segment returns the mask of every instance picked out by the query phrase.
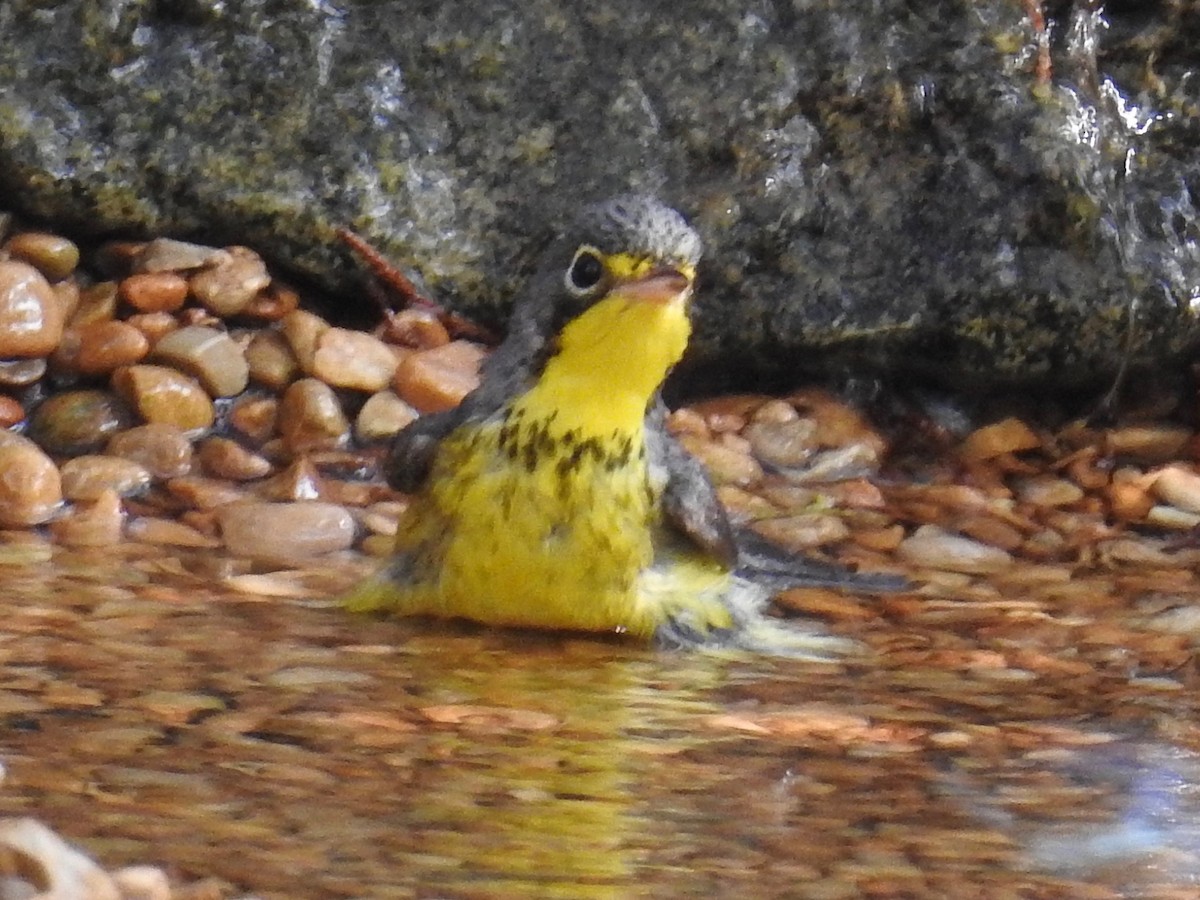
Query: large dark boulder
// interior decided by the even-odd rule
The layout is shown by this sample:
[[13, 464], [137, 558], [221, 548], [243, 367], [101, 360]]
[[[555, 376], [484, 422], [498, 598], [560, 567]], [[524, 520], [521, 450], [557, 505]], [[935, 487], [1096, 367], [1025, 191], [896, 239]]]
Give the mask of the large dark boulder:
[[[1050, 31], [1035, 28], [1036, 0], [796, 0], [772, 3], [690, 2], [383, 2], [379, 0], [274, 0], [270, 2], [5, 0], [0, 14], [0, 204], [88, 235], [166, 234], [249, 244], [354, 303], [356, 281], [332, 227], [348, 224], [422, 277], [434, 294], [460, 308], [498, 320], [545, 232], [581, 201], [632, 188], [659, 191], [697, 219], [709, 245], [695, 360], [755, 359], [761, 368], [800, 372], [844, 362], [928, 372], [953, 383], [1046, 380], [1061, 384], [1104, 378], [1128, 353], [1137, 364], [1178, 360], [1198, 335], [1193, 305], [1200, 299], [1200, 78], [1200, 16], [1189, 3], [1110, 3], [1107, 26], [1088, 1], [1044, 3]], [[1041, 35], [1048, 34], [1049, 70], [1038, 64]]]

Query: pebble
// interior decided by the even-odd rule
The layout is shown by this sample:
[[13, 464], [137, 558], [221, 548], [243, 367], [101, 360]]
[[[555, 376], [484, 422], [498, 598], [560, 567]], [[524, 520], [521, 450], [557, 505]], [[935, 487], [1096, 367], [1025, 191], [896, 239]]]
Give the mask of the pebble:
[[257, 492], [263, 499], [282, 501], [316, 500], [324, 498], [325, 490], [323, 480], [316, 468], [307, 457], [302, 456], [277, 475], [257, 486]]
[[408, 308], [392, 314], [385, 319], [383, 337], [390, 343], [417, 349], [429, 349], [450, 343], [450, 336], [433, 311], [419, 308]]
[[772, 408], [772, 404], [766, 404], [755, 414], [755, 418], [742, 433], [749, 442], [754, 456], [768, 465], [792, 468], [802, 466], [812, 455], [815, 449], [816, 422], [810, 419], [800, 419], [790, 405], [785, 403], [781, 405], [792, 413], [792, 418], [777, 421], [759, 418], [763, 409]]
[[16, 260], [0, 260], [0, 358], [23, 358], [45, 356], [52, 352], [61, 338], [64, 326], [64, 315], [62, 307], [46, 279], [37, 269], [27, 263]]
[[155, 345], [167, 334], [180, 327], [180, 322], [176, 316], [167, 312], [135, 313], [123, 321], [137, 329], [144, 335], [151, 346]]
[[314, 359], [319, 336], [331, 327], [324, 319], [312, 313], [302, 310], [297, 310], [284, 317], [280, 322], [280, 330], [302, 370], [311, 373]]
[[191, 509], [202, 510], [210, 510], [229, 503], [245, 501], [246, 497], [244, 490], [223, 480], [193, 476], [182, 476], [168, 481], [166, 487], [170, 494], [186, 503]]
[[201, 442], [197, 449], [197, 456], [204, 470], [210, 475], [235, 481], [247, 481], [263, 478], [272, 472], [272, 464], [262, 456], [243, 447], [235, 441], [221, 437], [210, 437]]
[[301, 501], [288, 503], [249, 502], [224, 506], [216, 511], [225, 545], [240, 555], [252, 558], [272, 560], [293, 560], [349, 549], [353, 544], [356, 529], [353, 518], [348, 511], [337, 505], [315, 501]]
[[264, 445], [275, 432], [278, 415], [279, 401], [273, 396], [247, 394], [235, 400], [229, 410], [227, 421], [231, 428], [258, 446]]
[[78, 327], [95, 322], [112, 320], [115, 316], [118, 308], [119, 290], [116, 282], [107, 281], [97, 283], [81, 290], [77, 304], [68, 321], [71, 326]]
[[954, 572], [972, 574], [992, 572], [1008, 567], [1013, 563], [1012, 555], [1001, 549], [958, 535], [953, 534], [936, 525], [923, 525], [898, 545], [897, 556], [912, 565]]
[[68, 239], [58, 235], [40, 232], [22, 232], [12, 237], [5, 243], [4, 248], [12, 257], [23, 261], [35, 267], [50, 281], [60, 281], [70, 275], [79, 263], [80, 254], [77, 245]]
[[148, 273], [167, 271], [180, 271], [199, 268], [216, 263], [226, 255], [225, 251], [208, 246], [166, 238], [158, 238], [148, 242], [137, 251], [132, 260], [132, 267], [135, 272]]
[[300, 372], [300, 366], [296, 356], [287, 340], [281, 332], [271, 329], [265, 329], [256, 333], [247, 346], [245, 353], [250, 379], [256, 383], [273, 390], [281, 390], [293, 381]]
[[401, 399], [392, 390], [383, 390], [372, 395], [364, 404], [355, 420], [354, 431], [356, 438], [362, 443], [371, 443], [389, 439], [417, 418], [419, 414], [413, 407]]
[[1016, 496], [1022, 501], [1040, 507], [1058, 507], [1071, 505], [1082, 500], [1085, 494], [1080, 487], [1064, 479], [1046, 475], [1039, 475], [1031, 477], [1016, 479], [1014, 485]]
[[1165, 467], [1159, 471], [1150, 486], [1154, 495], [1173, 506], [1191, 513], [1200, 513], [1200, 474], [1189, 468], [1175, 465]]
[[113, 373], [112, 384], [117, 393], [129, 402], [146, 422], [173, 425], [185, 431], [202, 430], [209, 428], [215, 420], [215, 409], [209, 396], [195, 379], [166, 366], [138, 364], [119, 369]]
[[7, 527], [24, 527], [45, 522], [55, 514], [63, 500], [60, 474], [53, 462], [32, 440], [9, 432], [0, 432], [0, 525]]
[[216, 263], [193, 274], [189, 281], [190, 291], [199, 303], [216, 316], [234, 316], [244, 311], [260, 290], [267, 287], [271, 280], [262, 258], [251, 249], [244, 247], [230, 247]]
[[74, 366], [80, 373], [91, 375], [102, 375], [109, 374], [119, 367], [131, 365], [140, 362], [149, 353], [150, 343], [145, 334], [132, 325], [122, 321], [96, 321], [74, 329], [74, 339], [78, 341], [78, 350], [75, 355]]
[[129, 429], [113, 436], [106, 449], [107, 454], [138, 463], [148, 471], [152, 477], [165, 480], [179, 477], [189, 473], [192, 466], [193, 448], [183, 431], [175, 425], [160, 423], [152, 423]]
[[221, 542], [182, 522], [156, 517], [140, 517], [129, 521], [127, 528], [128, 538], [150, 544], [207, 549], [216, 549], [221, 547]]
[[15, 387], [23, 387], [33, 384], [45, 375], [47, 368], [46, 359], [42, 358], [0, 360], [0, 385]]
[[69, 517], [50, 523], [50, 531], [57, 541], [69, 546], [84, 547], [110, 546], [122, 541], [124, 516], [120, 497], [116, 491], [109, 489], [101, 492], [92, 503], [76, 508]]
[[1037, 448], [1042, 444], [1039, 438], [1021, 419], [1009, 418], [999, 422], [984, 426], [971, 433], [963, 442], [960, 453], [963, 458], [972, 461], [985, 461], [1002, 455]]
[[68, 391], [50, 397], [35, 409], [30, 418], [29, 435], [43, 448], [54, 455], [75, 456], [99, 451], [111, 437], [132, 424], [133, 420], [132, 412], [120, 398], [106, 390], [93, 389]]
[[680, 439], [683, 446], [703, 464], [715, 484], [720, 485], [730, 484], [746, 487], [759, 483], [763, 476], [762, 467], [753, 457], [722, 445], [685, 435]]
[[850, 529], [840, 517], [830, 514], [812, 513], [759, 520], [751, 524], [751, 529], [773, 543], [793, 553], [798, 553], [808, 549], [836, 543], [849, 537]]
[[333, 390], [327, 385], [314, 378], [303, 378], [290, 385], [285, 392], [279, 406], [278, 429], [289, 452], [295, 454], [321, 449], [340, 448], [349, 442], [350, 425]]
[[24, 420], [26, 414], [24, 408], [20, 402], [13, 398], [6, 395], [0, 395], [0, 428], [6, 429], [15, 425]]
[[267, 287], [256, 295], [243, 311], [244, 315], [267, 321], [277, 321], [298, 308], [300, 304], [300, 295], [294, 290], [273, 280]]
[[317, 338], [308, 373], [332, 386], [370, 392], [380, 391], [389, 386], [397, 367], [397, 356], [384, 342], [367, 333], [332, 327], [323, 331]]
[[1145, 463], [1154, 464], [1165, 462], [1180, 455], [1193, 435], [1192, 431], [1185, 427], [1169, 425], [1131, 426], [1109, 430], [1104, 435], [1103, 444], [1106, 454]]
[[119, 285], [119, 294], [122, 299], [139, 312], [174, 312], [182, 307], [188, 296], [188, 283], [183, 277], [173, 272], [152, 272], [131, 275], [122, 280]]
[[67, 460], [60, 467], [63, 494], [65, 499], [75, 502], [97, 501], [102, 495], [111, 492], [119, 496], [128, 496], [139, 493], [150, 486], [153, 477], [148, 469], [135, 461], [108, 455], [94, 455], [88, 454]]
[[153, 358], [195, 377], [211, 397], [230, 397], [242, 392], [249, 384], [249, 367], [241, 347], [224, 331], [201, 325], [193, 325], [174, 330], [162, 337], [154, 346]]
[[481, 346], [467, 341], [457, 340], [439, 347], [412, 353], [404, 357], [396, 367], [393, 388], [399, 396], [423, 414], [442, 411], [453, 408], [479, 384], [479, 368], [486, 354]]

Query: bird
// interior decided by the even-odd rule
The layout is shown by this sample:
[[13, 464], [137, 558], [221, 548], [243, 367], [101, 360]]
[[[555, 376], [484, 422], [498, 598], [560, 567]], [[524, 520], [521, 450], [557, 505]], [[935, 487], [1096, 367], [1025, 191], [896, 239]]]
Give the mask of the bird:
[[762, 649], [789, 655], [830, 656], [846, 649], [847, 640], [770, 619], [762, 613], [771, 595], [788, 586], [820, 584], [873, 592], [898, 588], [903, 581], [888, 574], [857, 573], [829, 563], [797, 558], [746, 533], [736, 533], [705, 470], [668, 432], [660, 387], [689, 344], [691, 302], [702, 248], [700, 237], [679, 212], [649, 194], [625, 194], [586, 207], [549, 247], [514, 306], [506, 338], [481, 368], [480, 385], [452, 410], [421, 416], [396, 434], [384, 465], [387, 481], [412, 497], [398, 524], [393, 554], [380, 571], [353, 589], [344, 602], [352, 610], [472, 620], [490, 626], [625, 635], [661, 646]]

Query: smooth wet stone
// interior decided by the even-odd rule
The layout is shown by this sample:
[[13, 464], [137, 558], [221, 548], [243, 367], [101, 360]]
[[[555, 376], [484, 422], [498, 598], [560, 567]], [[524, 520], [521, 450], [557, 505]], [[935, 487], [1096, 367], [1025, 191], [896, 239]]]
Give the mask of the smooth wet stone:
[[252, 338], [245, 351], [245, 356], [248, 366], [250, 379], [256, 383], [273, 390], [281, 390], [295, 379], [300, 371], [300, 366], [296, 356], [284, 335], [275, 329], [259, 330]]
[[1162, 469], [1152, 483], [1151, 489], [1154, 495], [1175, 507], [1191, 513], [1200, 513], [1200, 475], [1192, 469], [1177, 464]]
[[136, 461], [111, 455], [88, 454], [65, 461], [61, 466], [62, 491], [65, 499], [72, 501], [96, 501], [103, 494], [110, 491], [122, 496], [137, 494], [150, 486], [153, 476], [147, 468]]
[[106, 449], [108, 454], [137, 462], [157, 478], [166, 480], [189, 474], [192, 465], [193, 447], [185, 434], [178, 426], [162, 423], [152, 423], [128, 429], [114, 436], [109, 442]]
[[230, 247], [216, 263], [193, 274], [189, 280], [190, 291], [193, 297], [213, 314], [221, 317], [237, 315], [243, 312], [259, 292], [268, 286], [271, 280], [263, 260], [258, 254], [246, 247]]
[[216, 513], [226, 547], [240, 555], [264, 559], [288, 559], [303, 558], [348, 549], [353, 545], [355, 526], [353, 518], [342, 506], [316, 501], [302, 501], [290, 503], [248, 502], [221, 507]]
[[0, 428], [8, 428], [22, 421], [25, 417], [25, 410], [21, 403], [14, 398], [0, 394]]
[[397, 365], [392, 387], [399, 396], [423, 414], [452, 409], [479, 384], [479, 368], [486, 355], [484, 348], [471, 342], [458, 340], [445, 345], [408, 354]]
[[1012, 555], [999, 548], [948, 532], [937, 526], [925, 524], [900, 543], [897, 549], [897, 556], [909, 564], [947, 571], [973, 574], [998, 571], [1011, 566], [1015, 560]]
[[206, 326], [194, 325], [171, 331], [154, 346], [152, 357], [157, 361], [166, 363], [196, 378], [211, 397], [230, 397], [244, 390], [249, 382], [249, 369], [245, 355], [240, 346], [224, 331]]
[[311, 372], [318, 340], [321, 335], [331, 327], [326, 321], [319, 316], [304, 310], [296, 310], [283, 318], [280, 322], [280, 330], [289, 345], [301, 368], [306, 372]]
[[275, 433], [279, 409], [279, 401], [275, 396], [247, 394], [236, 399], [230, 408], [227, 419], [229, 426], [257, 446], [263, 446]]
[[397, 367], [397, 356], [383, 341], [367, 333], [338, 328], [328, 328], [317, 337], [308, 373], [333, 386], [369, 392], [379, 391], [389, 386]]
[[78, 347], [74, 359], [74, 365], [79, 372], [90, 375], [109, 374], [118, 368], [140, 362], [149, 352], [150, 342], [142, 331], [126, 322], [113, 320], [96, 322], [77, 329], [73, 339], [78, 341]]
[[188, 296], [188, 283], [183, 277], [173, 272], [152, 272], [130, 275], [121, 281], [119, 287], [120, 296], [131, 306], [142, 312], [177, 311], [182, 307]]
[[215, 410], [209, 396], [196, 380], [169, 367], [145, 364], [138, 364], [120, 369], [113, 373], [112, 383], [115, 390], [134, 407], [142, 418], [148, 422], [174, 425], [185, 431], [206, 429], [214, 423]]
[[1009, 418], [998, 422], [984, 426], [971, 433], [964, 441], [961, 451], [962, 456], [966, 459], [974, 461], [984, 461], [1005, 454], [1037, 448], [1041, 443], [1040, 439], [1026, 423], [1016, 418]]
[[383, 390], [372, 395], [361, 408], [354, 424], [354, 432], [358, 440], [365, 442], [373, 442], [387, 440], [418, 417], [417, 410], [400, 398], [392, 390]]
[[81, 289], [78, 301], [68, 320], [69, 326], [78, 327], [95, 322], [111, 320], [115, 317], [119, 299], [119, 287], [115, 281], [103, 281]]
[[4, 244], [4, 248], [13, 257], [28, 263], [36, 268], [50, 281], [60, 281], [72, 273], [78, 264], [80, 256], [78, 246], [68, 239], [60, 235], [41, 232], [23, 232], [13, 236]]
[[237, 481], [248, 481], [258, 479], [269, 475], [273, 468], [269, 460], [229, 439], [220, 437], [208, 437], [197, 446], [197, 456], [205, 472], [216, 477]]
[[133, 271], [140, 273], [151, 273], [165, 271], [185, 271], [216, 263], [226, 255], [224, 250], [203, 245], [166, 238], [157, 238], [148, 242], [135, 253], [132, 262]]
[[50, 524], [50, 530], [56, 541], [68, 546], [85, 547], [109, 546], [121, 542], [123, 535], [124, 514], [120, 497], [116, 491], [109, 489], [101, 492], [93, 502], [81, 504], [67, 517]]
[[289, 386], [279, 405], [278, 429], [289, 452], [294, 454], [314, 450], [342, 447], [349, 441], [350, 425], [335, 394], [329, 386], [314, 378], [303, 378]]
[[445, 326], [438, 320], [437, 316], [431, 309], [407, 308], [387, 316], [384, 325], [384, 336], [390, 343], [421, 350], [442, 346], [450, 342], [450, 338]]
[[60, 473], [52, 460], [32, 440], [9, 432], [0, 432], [0, 525], [7, 527], [22, 527], [43, 523], [52, 517], [63, 500]]
[[266, 500], [285, 501], [314, 500], [325, 498], [326, 485], [316, 468], [306, 456], [302, 456], [291, 464], [283, 471], [255, 487], [256, 494]]
[[38, 406], [30, 416], [29, 436], [50, 453], [63, 456], [74, 456], [94, 452], [102, 448], [111, 436], [132, 424], [133, 416], [127, 404], [110, 391], [96, 389], [70, 391], [52, 396]]
[[45, 358], [34, 358], [30, 359], [0, 360], [0, 386], [23, 387], [32, 384], [40, 379], [46, 373], [47, 365]]
[[29, 357], [45, 356], [52, 352], [61, 337], [64, 325], [63, 309], [43, 274], [27, 263], [16, 260], [0, 260], [0, 358]]

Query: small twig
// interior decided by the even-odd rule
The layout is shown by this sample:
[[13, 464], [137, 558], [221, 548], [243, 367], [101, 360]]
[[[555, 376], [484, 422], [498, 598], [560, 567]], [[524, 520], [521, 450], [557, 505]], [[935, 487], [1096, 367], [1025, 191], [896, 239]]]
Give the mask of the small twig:
[[1050, 86], [1052, 75], [1052, 64], [1050, 50], [1050, 34], [1042, 6], [1041, 0], [1021, 0], [1031, 23], [1037, 39], [1037, 58], [1034, 72], [1036, 85], [1041, 89]]
[[[346, 228], [337, 228], [335, 232], [340, 240], [352, 249], [363, 261], [382, 288], [399, 298], [403, 306], [415, 306], [432, 311], [452, 336], [472, 338], [488, 344], [499, 343], [495, 333], [465, 317], [451, 311], [422, 294], [405, 274], [365, 239]], [[372, 297], [380, 306], [383, 315], [390, 320], [394, 315], [393, 309], [379, 292], [370, 291]]]

